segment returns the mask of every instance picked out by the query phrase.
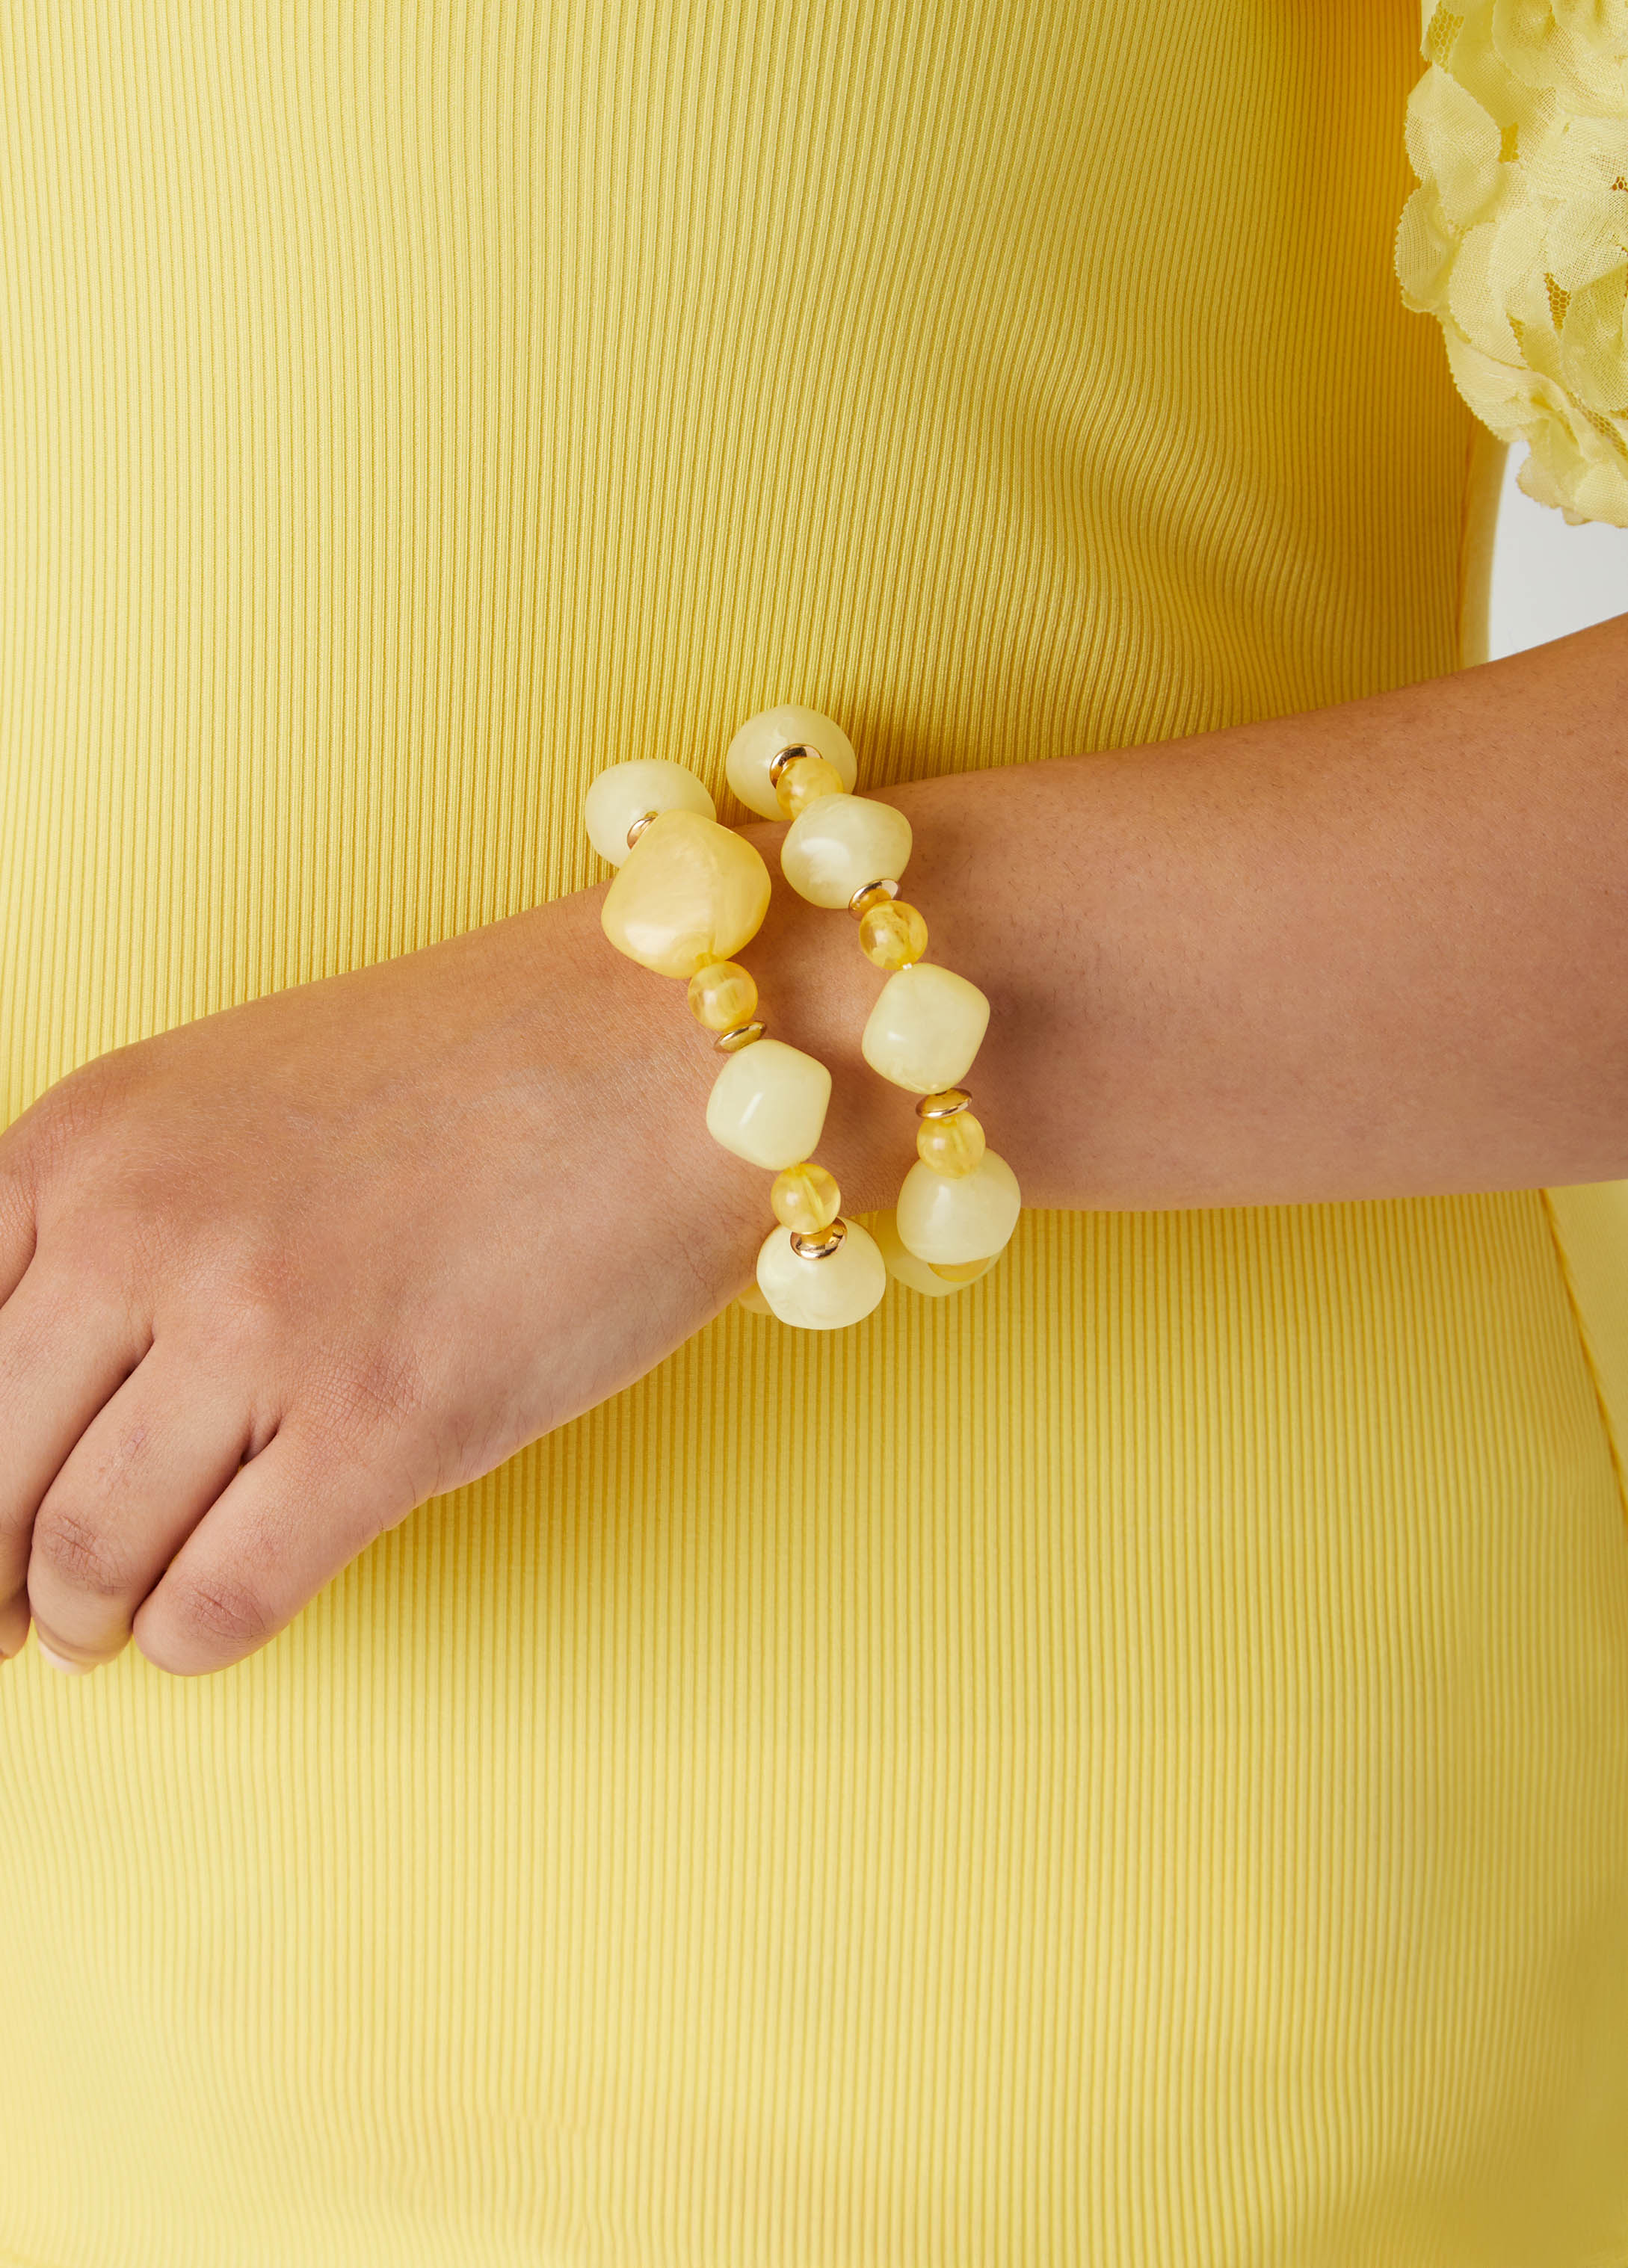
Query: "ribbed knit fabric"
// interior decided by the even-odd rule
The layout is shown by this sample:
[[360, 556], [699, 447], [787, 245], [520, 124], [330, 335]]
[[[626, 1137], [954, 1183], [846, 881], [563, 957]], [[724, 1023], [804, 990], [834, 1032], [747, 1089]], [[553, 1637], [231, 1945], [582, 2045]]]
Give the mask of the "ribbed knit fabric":
[[[1031, 1211], [985, 1283], [816, 1336], [729, 1309], [639, 1383], [384, 1536], [267, 1648], [219, 1676], [170, 1679], [134, 1651], [84, 1681], [23, 1659], [0, 1674], [0, 2251], [6, 2268], [1620, 2268], [1628, 2262], [1628, 1535], [1601, 1384], [1542, 1192], [1431, 1201], [1148, 1216]], [[98, 1051], [273, 988], [401, 952], [600, 878], [578, 816], [587, 779], [630, 753], [681, 755], [715, 788], [734, 725], [780, 699], [841, 716], [877, 783], [1150, 740], [1335, 701], [1451, 668], [1458, 649], [1472, 434], [1432, 325], [1403, 311], [1389, 269], [1418, 26], [1412, 0], [1322, 11], [1284, 0], [626, 1], [0, 0], [0, 1064], [5, 1116]]]

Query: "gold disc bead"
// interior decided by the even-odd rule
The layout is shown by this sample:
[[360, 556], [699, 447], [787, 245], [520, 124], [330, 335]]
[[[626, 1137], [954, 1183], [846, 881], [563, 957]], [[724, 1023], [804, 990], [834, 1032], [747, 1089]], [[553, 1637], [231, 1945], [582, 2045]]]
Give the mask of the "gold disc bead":
[[927, 949], [928, 930], [924, 916], [914, 906], [897, 899], [884, 899], [867, 907], [860, 917], [858, 937], [861, 950], [875, 966], [894, 971], [921, 960]]
[[774, 781], [776, 799], [783, 816], [795, 820], [811, 804], [822, 797], [851, 792], [835, 766], [812, 750], [792, 755], [777, 770]]
[[770, 1204], [777, 1222], [789, 1229], [806, 1236], [817, 1237], [837, 1219], [840, 1210], [840, 1189], [835, 1178], [826, 1168], [809, 1160], [780, 1171], [770, 1189]]
[[983, 1156], [986, 1145], [983, 1128], [969, 1110], [961, 1109], [947, 1116], [921, 1118], [916, 1144], [920, 1160], [937, 1173], [956, 1179], [973, 1171]]
[[758, 991], [754, 977], [743, 966], [730, 961], [710, 961], [696, 970], [689, 982], [687, 996], [690, 1012], [706, 1030], [723, 1033], [748, 1020], [758, 1005]]
[[971, 1099], [968, 1091], [955, 1086], [921, 1095], [916, 1106], [917, 1115], [924, 1120], [946, 1118], [968, 1108]]

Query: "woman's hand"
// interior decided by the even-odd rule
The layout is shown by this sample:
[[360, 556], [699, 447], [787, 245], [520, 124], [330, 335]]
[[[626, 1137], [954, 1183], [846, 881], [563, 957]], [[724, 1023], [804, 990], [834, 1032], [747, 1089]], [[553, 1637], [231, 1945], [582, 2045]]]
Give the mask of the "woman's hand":
[[717, 1147], [704, 1130], [705, 1095], [720, 1063], [687, 1012], [683, 990], [622, 960], [598, 928], [602, 886], [376, 966], [266, 996], [98, 1057], [52, 1087], [0, 1138], [0, 1651], [22, 1646], [31, 1611], [42, 1645], [84, 1668], [109, 1660], [131, 1638], [155, 1666], [181, 1675], [219, 1669], [257, 1650], [378, 1535], [644, 1373], [746, 1285], [769, 1226], [768, 1176]]

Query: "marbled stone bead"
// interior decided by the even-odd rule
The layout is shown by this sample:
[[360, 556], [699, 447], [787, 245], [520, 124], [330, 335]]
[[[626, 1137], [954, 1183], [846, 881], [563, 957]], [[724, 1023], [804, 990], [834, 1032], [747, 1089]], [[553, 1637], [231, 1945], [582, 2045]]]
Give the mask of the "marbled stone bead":
[[887, 1289], [888, 1271], [877, 1243], [858, 1223], [848, 1219], [842, 1245], [822, 1258], [805, 1258], [796, 1253], [791, 1242], [792, 1231], [778, 1225], [760, 1248], [756, 1266], [757, 1283], [774, 1314], [785, 1322], [803, 1328], [834, 1329], [858, 1321], [876, 1308]]
[[810, 1160], [790, 1166], [779, 1173], [770, 1190], [770, 1204], [777, 1220], [788, 1228], [806, 1235], [814, 1235], [830, 1226], [840, 1212], [840, 1189], [834, 1176], [824, 1167]]
[[802, 706], [784, 704], [756, 714], [740, 727], [726, 755], [726, 777], [732, 790], [754, 813], [767, 820], [784, 818], [768, 773], [773, 759], [787, 746], [801, 746], [825, 758], [836, 770], [845, 789], [851, 792], [857, 778], [857, 761], [848, 737], [833, 720]]
[[844, 909], [856, 891], [871, 880], [901, 878], [909, 861], [912, 840], [910, 821], [894, 806], [847, 793], [822, 797], [807, 806], [792, 823], [781, 844], [780, 861], [785, 876], [799, 895], [818, 906]]
[[920, 961], [928, 948], [927, 922], [917, 908], [901, 900], [888, 899], [867, 906], [860, 917], [858, 936], [862, 952], [875, 965], [890, 972]]
[[878, 996], [861, 1037], [861, 1052], [874, 1071], [908, 1090], [922, 1094], [953, 1086], [970, 1068], [990, 1020], [990, 1002], [979, 989], [958, 975], [932, 962], [916, 962], [892, 974]]
[[967, 1109], [948, 1117], [921, 1119], [917, 1141], [919, 1160], [938, 1173], [954, 1178], [972, 1172], [985, 1153], [986, 1145], [983, 1124]]
[[714, 800], [697, 775], [686, 766], [664, 759], [642, 759], [613, 765], [600, 772], [589, 784], [584, 801], [584, 823], [594, 849], [613, 865], [621, 866], [630, 854], [627, 836], [632, 823], [647, 812], [690, 811], [710, 820], [716, 817]]
[[918, 1161], [909, 1169], [901, 1186], [895, 1207], [898, 1234], [907, 1248], [924, 1262], [950, 1264], [981, 1259], [1000, 1251], [1011, 1238], [1020, 1215], [1020, 1196], [1016, 1177], [1005, 1160], [987, 1148], [976, 1168], [963, 1176], [950, 1178]]
[[832, 1086], [830, 1071], [817, 1059], [782, 1042], [765, 1037], [726, 1058], [711, 1089], [706, 1113], [707, 1129], [721, 1145], [750, 1162], [775, 1173], [808, 1159], [819, 1144]]
[[766, 914], [770, 895], [770, 873], [757, 849], [741, 836], [693, 811], [664, 812], [645, 829], [608, 887], [601, 909], [601, 925], [611, 944], [638, 963], [662, 975], [688, 979], [704, 964], [727, 960], [755, 935]]
[[704, 1028], [716, 1034], [727, 1031], [752, 1018], [758, 1005], [758, 989], [750, 972], [737, 963], [725, 960], [703, 966], [689, 980], [686, 998], [691, 1012]]
[[848, 792], [847, 785], [836, 768], [824, 758], [811, 751], [791, 759], [783, 768], [775, 786], [779, 814], [788, 820], [795, 818], [821, 797]]

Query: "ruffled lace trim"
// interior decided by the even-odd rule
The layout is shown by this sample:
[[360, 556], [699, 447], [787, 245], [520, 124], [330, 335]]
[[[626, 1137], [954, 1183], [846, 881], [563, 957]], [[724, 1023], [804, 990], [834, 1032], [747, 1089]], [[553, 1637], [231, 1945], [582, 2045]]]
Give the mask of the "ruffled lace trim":
[[1398, 225], [1395, 262], [1406, 305], [1440, 318], [1456, 385], [1475, 413], [1503, 438], [1531, 446], [1518, 481], [1530, 497], [1562, 509], [1567, 520], [1628, 523], [1628, 0], [1464, 0], [1433, 8], [1420, 46], [1431, 65], [1409, 98], [1407, 151], [1419, 180]]

